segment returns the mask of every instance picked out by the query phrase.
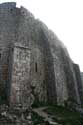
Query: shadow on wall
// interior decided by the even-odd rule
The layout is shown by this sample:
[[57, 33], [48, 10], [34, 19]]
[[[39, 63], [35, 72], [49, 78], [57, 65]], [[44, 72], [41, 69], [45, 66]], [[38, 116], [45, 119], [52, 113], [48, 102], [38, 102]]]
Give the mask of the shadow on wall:
[[42, 29], [40, 31], [40, 44], [39, 42], [40, 45], [43, 49], [44, 60], [45, 68], [45, 83], [47, 87], [47, 95], [48, 103], [49, 103], [53, 104], [51, 103], [55, 104], [57, 101], [56, 94], [56, 90], [55, 81], [56, 83], [55, 79], [54, 66], [53, 61], [54, 63], [52, 53], [51, 52], [49, 43], [47, 38], [44, 33]]

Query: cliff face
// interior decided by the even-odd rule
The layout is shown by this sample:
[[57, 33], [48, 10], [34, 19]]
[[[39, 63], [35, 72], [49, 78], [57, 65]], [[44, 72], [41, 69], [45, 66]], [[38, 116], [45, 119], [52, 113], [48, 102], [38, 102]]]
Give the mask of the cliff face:
[[[0, 50], [1, 60], [0, 65], [1, 83], [4, 83], [5, 88], [4, 90], [7, 96], [6, 98], [8, 102], [13, 103], [11, 104], [18, 103], [16, 104], [21, 103], [25, 106], [30, 105], [36, 100], [40, 102], [58, 103], [59, 105], [63, 105], [65, 100], [66, 100], [70, 99], [75, 101], [80, 104], [81, 102], [82, 104], [82, 95], [83, 93], [81, 84], [82, 84], [80, 75], [80, 71], [77, 67], [71, 60], [66, 48], [59, 40], [54, 33], [47, 28], [43, 23], [35, 19], [31, 13], [23, 7], [17, 9], [15, 3], [5, 3], [0, 5]], [[4, 78], [4, 73], [8, 76]]]

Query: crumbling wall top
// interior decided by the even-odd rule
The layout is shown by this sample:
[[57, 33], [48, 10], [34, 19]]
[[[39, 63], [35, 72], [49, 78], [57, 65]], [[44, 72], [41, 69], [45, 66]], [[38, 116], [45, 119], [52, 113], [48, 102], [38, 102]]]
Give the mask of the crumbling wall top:
[[8, 2], [0, 4], [0, 8], [6, 9], [11, 8], [15, 8], [16, 7], [16, 3], [14, 2]]

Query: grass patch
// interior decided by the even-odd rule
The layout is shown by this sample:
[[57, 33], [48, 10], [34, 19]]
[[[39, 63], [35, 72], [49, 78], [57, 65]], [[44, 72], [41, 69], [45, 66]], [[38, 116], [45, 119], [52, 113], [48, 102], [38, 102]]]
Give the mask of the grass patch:
[[44, 118], [38, 115], [37, 113], [33, 112], [32, 113], [32, 117], [33, 125], [41, 124], [44, 123]]
[[59, 123], [61, 123], [63, 125], [81, 125], [82, 122], [83, 124], [83, 119], [82, 121], [83, 117], [81, 117], [79, 113], [75, 111], [72, 111], [68, 109], [65, 107], [54, 105], [56, 106], [48, 106], [47, 109], [43, 110], [46, 112], [52, 116], [53, 116], [54, 120]]
[[34, 103], [32, 104], [32, 108], [36, 108], [48, 106], [49, 105], [45, 102], [41, 102], [35, 99]]

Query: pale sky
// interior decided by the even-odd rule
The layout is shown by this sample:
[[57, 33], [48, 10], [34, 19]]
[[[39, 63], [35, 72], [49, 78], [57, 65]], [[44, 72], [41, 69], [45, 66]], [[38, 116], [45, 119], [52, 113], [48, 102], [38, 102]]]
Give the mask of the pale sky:
[[66, 46], [70, 55], [70, 56], [74, 62], [79, 64], [81, 71], [83, 71], [83, 54], [82, 56], [83, 50], [83, 0], [0, 0], [0, 2], [8, 2], [12, 1], [17, 2], [18, 7], [19, 6], [21, 5], [25, 7], [32, 12], [35, 16], [35, 17], [40, 19], [52, 30], [53, 30], [58, 37]]

